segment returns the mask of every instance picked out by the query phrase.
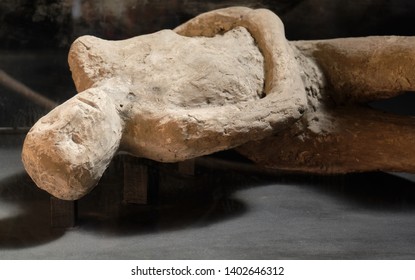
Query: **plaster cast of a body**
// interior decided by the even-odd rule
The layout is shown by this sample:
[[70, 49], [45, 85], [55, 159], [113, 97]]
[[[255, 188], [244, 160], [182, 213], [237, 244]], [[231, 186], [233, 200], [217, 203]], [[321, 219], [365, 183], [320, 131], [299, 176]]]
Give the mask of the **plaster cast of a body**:
[[[412, 119], [368, 113], [358, 106], [344, 108], [338, 104], [357, 103], [392, 96], [404, 90], [412, 90], [415, 83], [412, 67], [415, 63], [414, 38], [386, 37], [299, 42], [289, 42], [285, 39], [283, 25], [277, 16], [268, 10], [233, 7], [203, 14], [171, 31], [165, 31], [116, 42], [106, 41], [90, 36], [80, 38], [73, 44], [69, 56], [69, 61], [77, 89], [81, 92], [39, 120], [27, 135], [22, 154], [25, 168], [39, 187], [62, 199], [75, 200], [88, 193], [96, 184], [117, 151], [124, 150], [134, 155], [160, 161], [174, 162], [236, 147], [243, 154], [265, 165], [275, 168], [325, 173], [387, 169], [408, 171], [415, 170], [414, 163], [395, 158], [394, 163], [386, 164], [389, 151], [379, 151], [393, 146], [395, 152], [403, 147], [411, 149], [410, 154], [415, 159], [414, 143], [412, 139], [414, 123]], [[375, 152], [369, 152], [370, 141], [379, 132], [392, 140], [381, 142]], [[362, 139], [367, 142], [354, 149], [346, 150]], [[197, 77], [189, 73], [206, 71], [208, 73]], [[393, 140], [396, 128], [402, 141]], [[142, 56], [136, 56], [137, 50], [144, 50]], [[178, 87], [162, 86], [170, 82]], [[169, 60], [173, 60], [171, 68], [167, 67]], [[198, 57], [189, 62], [186, 57]], [[151, 68], [139, 68], [148, 64]]]

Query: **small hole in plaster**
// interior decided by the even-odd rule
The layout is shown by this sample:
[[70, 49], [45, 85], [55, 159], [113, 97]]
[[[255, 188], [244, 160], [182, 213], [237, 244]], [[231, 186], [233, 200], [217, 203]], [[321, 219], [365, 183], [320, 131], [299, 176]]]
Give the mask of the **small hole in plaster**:
[[81, 136], [80, 138], [79, 135], [75, 134], [72, 134], [71, 138], [74, 143], [79, 144], [82, 142]]

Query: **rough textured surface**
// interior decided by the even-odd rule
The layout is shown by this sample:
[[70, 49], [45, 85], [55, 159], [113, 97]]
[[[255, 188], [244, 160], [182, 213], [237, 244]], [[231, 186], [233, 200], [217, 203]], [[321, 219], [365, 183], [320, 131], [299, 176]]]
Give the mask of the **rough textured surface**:
[[409, 37], [386, 36], [384, 37], [374, 37], [292, 42], [292, 47], [300, 51], [297, 59], [302, 66], [309, 105], [302, 119], [287, 130], [262, 140], [249, 143], [238, 148], [239, 152], [261, 165], [283, 170], [318, 173], [339, 173], [372, 171], [376, 170], [410, 172], [415, 172], [415, 121], [413, 117], [398, 116], [370, 109], [363, 103], [396, 96], [405, 91], [413, 91], [415, 83], [413, 68], [415, 64], [415, 38]]
[[413, 90], [413, 57], [412, 38], [394, 37], [373, 37], [301, 42], [289, 42], [285, 39], [283, 25], [277, 16], [268, 10], [233, 7], [203, 14], [176, 28], [121, 41], [106, 41], [90, 36], [81, 37], [72, 46], [69, 56], [69, 62], [79, 94], [55, 109], [39, 121], [28, 134], [23, 149], [23, 161], [28, 172], [39, 187], [62, 199], [77, 199], [89, 192], [95, 185], [117, 151], [124, 150], [136, 156], [161, 161], [174, 162], [240, 146], [238, 150], [247, 157], [268, 167], [298, 171], [328, 173], [374, 170], [414, 171], [413, 119], [385, 115], [362, 108], [360, 103], [393, 96], [404, 90]]
[[[124, 150], [137, 156], [162, 161], [179, 161], [235, 147], [251, 140], [261, 139], [274, 133], [300, 118], [305, 109], [306, 98], [304, 88], [293, 53], [284, 37], [283, 25], [276, 15], [267, 10], [253, 10], [246, 8], [233, 8], [205, 14], [179, 27], [176, 32], [165, 30], [152, 34], [121, 41], [106, 41], [90, 36], [80, 37], [72, 46], [69, 56], [69, 61], [75, 84], [80, 93], [39, 120], [28, 134], [23, 149], [23, 161], [28, 172], [39, 187], [62, 199], [77, 199], [88, 193], [97, 182], [117, 151]], [[198, 36], [192, 38], [181, 35]], [[222, 20], [218, 22], [218, 14]]]
[[237, 148], [239, 152], [261, 165], [282, 170], [324, 174], [358, 172], [380, 170], [387, 171], [414, 172], [415, 168], [415, 119], [407, 117], [381, 113], [367, 108], [357, 106], [351, 107], [339, 107], [320, 114], [315, 114], [312, 122], [299, 123], [283, 133], [261, 140], [249, 143]]
[[299, 41], [293, 43], [301, 52], [317, 61], [328, 81], [330, 94], [337, 103], [367, 102], [379, 99], [392, 97], [403, 91], [415, 91], [415, 75], [413, 75], [413, 70], [415, 63], [415, 37], [383, 36], [371, 36], [373, 37], [355, 38], [346, 38], [317, 41]]

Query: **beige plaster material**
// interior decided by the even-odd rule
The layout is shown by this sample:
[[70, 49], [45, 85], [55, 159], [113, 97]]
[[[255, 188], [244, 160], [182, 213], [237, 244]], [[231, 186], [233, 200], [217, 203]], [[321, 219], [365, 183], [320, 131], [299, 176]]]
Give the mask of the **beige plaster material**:
[[[406, 91], [415, 91], [415, 37], [384, 36], [380, 37], [352, 38], [315, 41], [305, 41], [291, 42], [291, 46], [301, 54], [297, 57], [304, 70], [309, 107], [301, 120], [283, 132], [258, 141], [251, 142], [238, 148], [239, 152], [262, 166], [283, 170], [326, 174], [383, 170], [383, 171], [415, 172], [415, 118], [390, 114], [371, 109], [364, 103], [396, 96]], [[308, 65], [302, 62], [309, 61]]]
[[[235, 147], [252, 140], [262, 139], [300, 118], [305, 109], [305, 92], [292, 51], [284, 37], [283, 25], [277, 16], [266, 10], [253, 10], [245, 8], [225, 9], [221, 14], [230, 17], [232, 25], [209, 36], [185, 37], [187, 31], [196, 32], [191, 26], [182, 26], [175, 32], [168, 30], [120, 41], [107, 41], [90, 36], [81, 37], [73, 43], [69, 55], [69, 62], [76, 87], [80, 93], [39, 120], [28, 134], [23, 147], [23, 161], [29, 174], [39, 187], [59, 198], [72, 200], [80, 198], [93, 188], [117, 151], [122, 150], [139, 157], [144, 157], [159, 161], [175, 162]], [[241, 12], [246, 18], [239, 25]]]
[[[414, 161], [398, 159], [400, 149], [410, 149], [411, 156], [415, 159], [414, 142], [411, 137], [414, 125], [412, 119], [385, 115], [362, 108], [358, 103], [393, 96], [404, 90], [413, 90], [414, 78], [411, 71], [414, 57], [413, 38], [377, 37], [295, 42], [285, 40], [283, 24], [276, 15], [265, 9], [254, 10], [242, 7], [232, 7], [203, 14], [172, 30], [166, 30], [121, 41], [108, 41], [90, 36], [81, 37], [74, 42], [69, 53], [69, 63], [78, 94], [39, 120], [27, 135], [22, 155], [25, 168], [39, 187], [61, 199], [74, 200], [88, 193], [97, 183], [113, 157], [119, 151], [126, 151], [138, 157], [145, 157], [158, 161], [175, 162], [237, 147], [239, 152], [257, 162], [272, 168], [324, 173], [372, 170], [377, 169], [414, 171]], [[397, 153], [392, 163], [385, 159], [393, 153]], [[371, 149], [372, 143], [380, 148]]]

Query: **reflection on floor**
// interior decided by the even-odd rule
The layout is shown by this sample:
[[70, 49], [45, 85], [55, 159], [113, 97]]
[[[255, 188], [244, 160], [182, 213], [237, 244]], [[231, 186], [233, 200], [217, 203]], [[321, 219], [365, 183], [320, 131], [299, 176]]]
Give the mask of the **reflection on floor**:
[[23, 170], [20, 158], [21, 139], [4, 143], [4, 137], [0, 141], [0, 259], [411, 259], [415, 258], [415, 176], [408, 174], [369, 173], [334, 176], [287, 175], [267, 176], [256, 173], [247, 173], [198, 167], [196, 177], [184, 177], [172, 172], [161, 172], [158, 201], [150, 205], [135, 205], [122, 203], [122, 166], [119, 160], [114, 161], [96, 188], [88, 195], [79, 201], [79, 218], [77, 227], [64, 230], [50, 229], [49, 195], [37, 188]]

